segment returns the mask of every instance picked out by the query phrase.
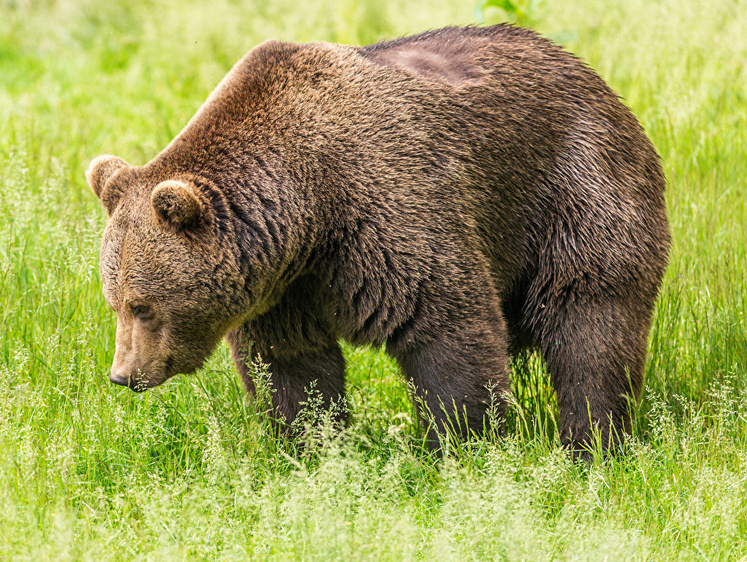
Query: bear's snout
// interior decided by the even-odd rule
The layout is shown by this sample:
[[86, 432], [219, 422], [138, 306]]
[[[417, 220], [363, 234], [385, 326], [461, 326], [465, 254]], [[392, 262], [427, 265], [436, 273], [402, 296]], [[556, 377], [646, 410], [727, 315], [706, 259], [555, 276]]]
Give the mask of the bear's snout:
[[148, 389], [150, 385], [144, 380], [138, 380], [131, 375], [125, 375], [118, 373], [110, 372], [110, 381], [114, 384], [127, 387], [136, 392], [142, 392]]
[[129, 386], [130, 377], [124, 375], [112, 373], [110, 375], [110, 382], [111, 382], [117, 385], [125, 386]]

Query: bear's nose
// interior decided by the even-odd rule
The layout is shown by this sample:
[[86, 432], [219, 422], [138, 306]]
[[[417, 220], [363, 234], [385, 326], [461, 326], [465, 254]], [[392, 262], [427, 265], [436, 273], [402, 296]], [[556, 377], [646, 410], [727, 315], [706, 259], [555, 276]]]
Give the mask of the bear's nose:
[[125, 386], [130, 386], [130, 377], [126, 375], [111, 373], [110, 376], [110, 382], [118, 385]]

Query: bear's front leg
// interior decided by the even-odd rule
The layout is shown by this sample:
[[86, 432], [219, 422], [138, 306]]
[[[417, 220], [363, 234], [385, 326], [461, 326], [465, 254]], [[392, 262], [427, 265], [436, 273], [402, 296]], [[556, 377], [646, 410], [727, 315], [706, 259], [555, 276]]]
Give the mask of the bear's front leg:
[[[337, 341], [329, 336], [322, 337], [317, 333], [312, 340], [295, 340], [290, 346], [287, 339], [279, 337], [274, 342], [269, 334], [263, 333], [262, 321], [247, 324], [229, 333], [227, 339], [231, 347], [235, 363], [248, 391], [254, 393], [254, 385], [249, 366], [251, 362], [258, 360], [269, 366], [272, 403], [277, 418], [287, 430], [296, 419], [312, 389], [321, 396], [323, 408], [328, 408], [344, 399], [345, 389], [345, 361]], [[334, 412], [336, 421], [344, 421], [347, 412], [343, 406]]]
[[406, 377], [414, 383], [419, 408], [429, 426], [428, 438], [431, 448], [439, 448], [439, 437], [452, 433], [465, 438], [472, 433], [480, 434], [489, 427], [488, 411], [492, 404], [498, 415], [502, 415], [505, 408], [504, 394], [509, 391], [507, 346], [505, 325], [498, 303], [464, 302], [463, 307], [453, 302], [441, 307], [434, 302], [434, 310], [440, 309], [440, 314], [428, 315], [414, 321], [402, 336], [387, 343], [387, 351], [397, 359]]

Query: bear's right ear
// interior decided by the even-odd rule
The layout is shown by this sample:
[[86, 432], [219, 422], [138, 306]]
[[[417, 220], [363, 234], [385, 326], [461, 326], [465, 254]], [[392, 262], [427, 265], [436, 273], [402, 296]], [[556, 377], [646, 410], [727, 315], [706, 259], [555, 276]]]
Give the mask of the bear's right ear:
[[112, 213], [119, 197], [114, 197], [114, 194], [109, 194], [105, 193], [105, 188], [108, 181], [113, 177], [116, 172], [125, 167], [129, 167], [129, 164], [121, 158], [111, 155], [100, 155], [91, 162], [86, 172], [86, 177], [90, 187], [96, 196], [101, 200], [109, 215]]
[[124, 159], [111, 155], [101, 155], [92, 160], [86, 172], [86, 178], [92, 190], [97, 197], [101, 198], [103, 190], [108, 180], [120, 169], [129, 165]]

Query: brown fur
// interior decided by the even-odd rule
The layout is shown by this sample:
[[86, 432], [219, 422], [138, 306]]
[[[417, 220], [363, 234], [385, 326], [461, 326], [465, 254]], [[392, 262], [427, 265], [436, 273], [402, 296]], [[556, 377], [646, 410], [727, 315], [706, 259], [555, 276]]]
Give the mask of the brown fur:
[[119, 316], [112, 382], [151, 388], [177, 373], [195, 370], [225, 335], [249, 391], [254, 388], [245, 362], [257, 355], [270, 364], [276, 412], [292, 422], [312, 380], [328, 401], [344, 394], [344, 362], [337, 340], [387, 346], [443, 430], [455, 408], [474, 430], [482, 429], [490, 393], [508, 391], [508, 358], [527, 346], [541, 350], [558, 396], [562, 442], [575, 447], [587, 444], [596, 425], [606, 446], [611, 434], [630, 430], [629, 400], [640, 396], [651, 313], [667, 259], [669, 236], [663, 196], [665, 182], [657, 154], [633, 116], [596, 74], [571, 55], [528, 30], [508, 26], [451, 28], [361, 48], [318, 43], [305, 45], [268, 42], [253, 49], [230, 72], [178, 137], [145, 167], [128, 166], [113, 156], [94, 160], [87, 177], [110, 217], [102, 244], [101, 267], [105, 296]]

